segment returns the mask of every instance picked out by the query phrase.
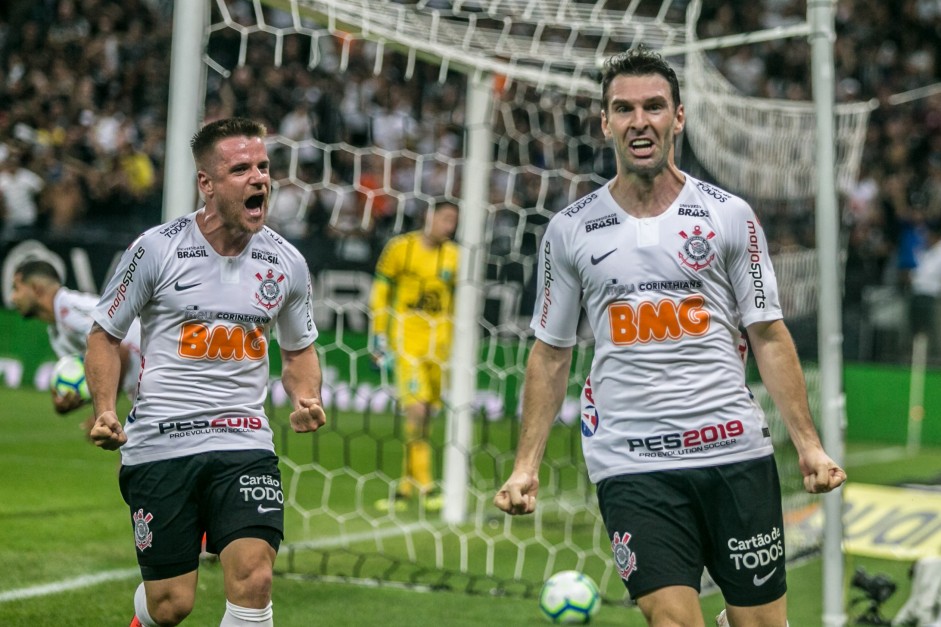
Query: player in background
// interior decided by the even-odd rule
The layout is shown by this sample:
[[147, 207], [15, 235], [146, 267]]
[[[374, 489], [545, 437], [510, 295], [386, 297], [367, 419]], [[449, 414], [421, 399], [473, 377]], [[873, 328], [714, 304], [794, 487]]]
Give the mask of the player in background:
[[781, 493], [767, 421], [746, 388], [745, 369], [739, 353], [740, 327], [744, 327], [764, 383], [782, 415], [797, 452], [806, 491], [824, 493], [839, 487], [847, 476], [824, 451], [813, 423], [795, 346], [782, 319], [777, 288], [763, 231], [749, 204], [676, 168], [673, 142], [686, 123], [676, 73], [660, 56], [641, 46], [608, 59], [603, 72], [601, 127], [616, 153], [617, 173], [611, 181], [552, 217], [540, 249], [537, 301], [531, 326], [537, 337], [527, 364], [520, 438], [512, 473], [493, 499], [497, 507], [511, 514], [531, 514], [537, 505], [538, 473], [549, 433], [566, 391], [580, 307], [584, 307], [595, 337], [595, 353], [582, 398], [582, 444], [619, 574], [650, 625], [704, 626], [698, 595], [704, 566], [725, 595], [726, 610], [719, 617], [733, 625], [786, 626], [786, 586]]
[[405, 416], [405, 452], [402, 476], [392, 500], [382, 499], [375, 505], [380, 509], [404, 509], [416, 492], [423, 498], [425, 509], [439, 511], [443, 503], [432, 478], [432, 454], [429, 438], [431, 418], [440, 408], [451, 344], [453, 299], [458, 259], [458, 248], [452, 240], [458, 223], [458, 206], [449, 201], [441, 200], [430, 205], [426, 211], [424, 227], [392, 238], [385, 246], [378, 261], [370, 297], [372, 352], [374, 361], [382, 367], [393, 361], [398, 404]]
[[[69, 289], [63, 286], [58, 272], [49, 262], [41, 260], [29, 260], [18, 265], [14, 271], [11, 299], [15, 308], [26, 319], [34, 318], [46, 323], [51, 347], [59, 358], [75, 354], [84, 355], [86, 350], [86, 338], [93, 324], [92, 311], [99, 300], [98, 296]], [[133, 403], [135, 397], [140, 368], [140, 324], [136, 319], [120, 345], [121, 369], [121, 387]], [[83, 402], [75, 391], [59, 397], [53, 390], [52, 401], [56, 411], [61, 414], [67, 413], [81, 406]], [[83, 430], [88, 434], [94, 421], [93, 417], [83, 424]]]
[[[295, 432], [315, 432], [326, 420], [321, 403], [321, 370], [313, 344], [318, 334], [313, 322], [310, 277], [305, 260], [293, 246], [264, 225], [271, 187], [264, 125], [239, 117], [207, 123], [192, 139], [198, 187], [205, 204], [195, 212], [148, 230], [128, 248], [94, 312], [95, 324], [88, 338], [86, 371], [97, 417], [90, 436], [102, 449], [121, 449], [120, 488], [129, 510], [143, 582], [135, 592], [133, 626], [178, 625], [192, 610], [196, 593], [201, 536], [207, 534], [207, 550], [220, 556], [227, 604], [220, 626], [273, 626], [271, 591], [274, 560], [283, 535], [284, 497], [270, 423], [264, 411], [269, 375], [268, 349], [272, 330], [277, 334], [283, 366], [281, 379], [292, 404], [290, 423]], [[123, 427], [115, 413], [114, 384], [118, 376], [119, 343], [138, 314], [141, 320], [144, 364], [138, 398]]]

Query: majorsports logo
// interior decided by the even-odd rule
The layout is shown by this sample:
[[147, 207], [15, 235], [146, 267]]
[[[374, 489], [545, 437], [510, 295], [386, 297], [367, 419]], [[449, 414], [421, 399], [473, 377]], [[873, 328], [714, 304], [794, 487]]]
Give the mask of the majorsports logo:
[[749, 257], [749, 275], [751, 276], [754, 293], [753, 301], [756, 308], [761, 309], [765, 308], [766, 302], [765, 287], [762, 269], [762, 252], [758, 235], [758, 228], [754, 221], [748, 220], [746, 223], [748, 231], [748, 246], [747, 250]]
[[551, 289], [553, 280], [552, 271], [551, 243], [547, 240], [544, 247], [543, 290], [543, 297], [542, 310], [540, 320], [540, 324], [544, 329], [548, 322], [548, 317], [549, 311], [552, 301]]
[[126, 294], [129, 287], [134, 282], [134, 276], [138, 268], [138, 261], [144, 256], [146, 249], [141, 245], [136, 251], [122, 277], [121, 283], [116, 290], [117, 294], [114, 299], [108, 310], [108, 317], [112, 318], [120, 306], [126, 299]]

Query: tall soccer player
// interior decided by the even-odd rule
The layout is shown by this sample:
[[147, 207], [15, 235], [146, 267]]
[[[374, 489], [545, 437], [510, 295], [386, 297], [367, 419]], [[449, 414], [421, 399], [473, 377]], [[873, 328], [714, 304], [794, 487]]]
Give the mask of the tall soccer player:
[[417, 494], [427, 511], [437, 511], [442, 507], [441, 495], [434, 488], [432, 469], [432, 452], [429, 440], [432, 416], [440, 409], [442, 392], [451, 345], [453, 297], [458, 259], [458, 248], [452, 240], [457, 226], [459, 208], [454, 203], [442, 200], [427, 207], [423, 228], [392, 238], [386, 245], [378, 261], [370, 299], [373, 357], [378, 364], [393, 360], [398, 402], [405, 416], [405, 451], [402, 477], [392, 498], [377, 502], [378, 509], [405, 509], [408, 500]]
[[[321, 402], [321, 370], [313, 344], [318, 334], [313, 322], [310, 277], [306, 262], [296, 249], [264, 225], [271, 186], [264, 126], [248, 119], [232, 118], [208, 123], [192, 139], [198, 186], [205, 205], [197, 211], [147, 231], [128, 248], [94, 312], [95, 325], [88, 338], [86, 369], [97, 418], [90, 437], [104, 449], [121, 448], [120, 490], [130, 509], [130, 521], [143, 582], [135, 593], [133, 626], [177, 625], [193, 610], [201, 538], [205, 532], [208, 551], [219, 554], [227, 603], [221, 627], [273, 626], [271, 595], [273, 564], [283, 535], [284, 497], [272, 433], [264, 408], [269, 374], [268, 351], [271, 331], [276, 329], [283, 365], [282, 380], [293, 406], [289, 421], [296, 432], [314, 432], [326, 422]], [[116, 414], [114, 389], [119, 370], [118, 345], [137, 315], [141, 317], [143, 364], [139, 395], [123, 427]]]
[[697, 595], [704, 566], [724, 594], [726, 609], [720, 619], [732, 625], [786, 626], [786, 583], [781, 494], [768, 423], [746, 387], [745, 368], [738, 352], [741, 327], [745, 329], [764, 383], [782, 415], [798, 455], [806, 491], [824, 493], [841, 486], [847, 476], [824, 451], [813, 424], [797, 352], [782, 318], [776, 282], [762, 228], [747, 202], [678, 170], [674, 160], [674, 142], [686, 122], [675, 71], [658, 55], [641, 46], [608, 59], [603, 70], [601, 127], [616, 153], [616, 177], [552, 217], [540, 247], [538, 298], [532, 323], [536, 338], [527, 366], [520, 440], [512, 473], [493, 499], [496, 506], [511, 514], [531, 514], [537, 503], [539, 468], [550, 429], [564, 397], [581, 305], [593, 330], [596, 350], [583, 393], [583, 451], [620, 576], [650, 625], [704, 626]]

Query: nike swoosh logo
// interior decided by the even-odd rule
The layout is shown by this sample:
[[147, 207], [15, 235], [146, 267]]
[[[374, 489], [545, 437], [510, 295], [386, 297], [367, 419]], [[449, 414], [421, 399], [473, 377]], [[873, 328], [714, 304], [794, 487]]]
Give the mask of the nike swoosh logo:
[[263, 507], [263, 506], [259, 504], [257, 510], [259, 514], [263, 514], [275, 511], [278, 511], [282, 508], [276, 507]]
[[596, 265], [602, 261], [617, 250], [616, 248], [598, 257], [591, 256], [590, 260], [592, 265]]
[[174, 286], [175, 291], [182, 291], [190, 289], [202, 284], [200, 283], [196, 283], [184, 285], [177, 281]]
[[763, 577], [759, 578], [756, 573], [753, 578], [753, 583], [756, 587], [760, 587], [769, 580], [772, 575], [776, 572], [777, 568], [776, 566], [775, 568]]

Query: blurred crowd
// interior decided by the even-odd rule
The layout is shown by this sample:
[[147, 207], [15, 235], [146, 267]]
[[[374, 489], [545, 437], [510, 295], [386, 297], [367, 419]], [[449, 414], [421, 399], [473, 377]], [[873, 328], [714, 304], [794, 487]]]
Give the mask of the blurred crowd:
[[[927, 223], [941, 221], [941, 88], [922, 94], [913, 91], [938, 85], [941, 72], [941, 3], [937, 0], [902, 0], [894, 3], [875, 0], [838, 0], [836, 14], [836, 40], [834, 50], [837, 101], [853, 102], [877, 98], [879, 105], [871, 115], [859, 177], [851, 189], [843, 189], [843, 219], [848, 245], [848, 272], [853, 275], [847, 298], [859, 298], [862, 286], [885, 282], [906, 286], [920, 250], [926, 245]], [[808, 74], [810, 47], [781, 41], [715, 53], [723, 73], [745, 94], [759, 97], [808, 100], [811, 96]], [[767, 0], [763, 3], [749, 3], [733, 10], [728, 2], [704, 15], [700, 25], [705, 35], [716, 35], [789, 25], [804, 18], [805, 3], [786, 0]]]
[[[463, 78], [451, 72], [442, 81], [438, 67], [389, 55], [377, 76], [373, 45], [294, 33], [277, 38], [263, 31], [249, 34], [246, 48], [238, 29], [217, 29], [209, 39], [208, 56], [228, 73], [209, 71], [205, 118], [243, 115], [263, 120], [285, 148], [271, 150], [276, 193], [270, 210], [273, 226], [301, 246], [314, 270], [325, 267], [371, 267], [385, 236], [415, 223], [429, 197], [459, 195], [459, 179], [449, 158], [462, 155]], [[78, 232], [133, 235], [161, 219], [172, 15], [172, 0], [7, 0], [0, 5], [0, 201], [2, 205], [2, 237], [12, 240], [38, 231], [50, 238]], [[860, 307], [866, 288], [890, 285], [904, 293], [927, 240], [928, 225], [941, 220], [941, 94], [907, 93], [938, 83], [941, 46], [941, 0], [837, 0], [836, 91], [838, 101], [879, 100], [870, 120], [861, 171], [854, 187], [840, 191], [846, 247], [846, 307]], [[762, 98], [810, 99], [809, 46], [805, 41], [781, 40], [709, 53], [719, 68], [745, 94]], [[700, 38], [752, 31], [803, 21], [807, 12], [804, 0], [763, 0], [751, 3], [705, 1], [699, 25]], [[813, 244], [812, 213], [799, 212], [784, 220], [768, 219], [774, 248]], [[540, 179], [521, 174], [504, 199], [499, 189], [490, 200], [524, 210], [540, 196]], [[531, 142], [525, 148], [540, 153], [509, 158], [508, 166], [550, 163], [567, 148]], [[225, 11], [235, 24], [256, 25], [255, 5], [245, 0], [226, 0]], [[265, 13], [269, 26], [291, 27], [289, 15], [273, 11]], [[576, 170], [597, 169], [597, 158], [576, 152]], [[436, 157], [384, 159], [376, 148]], [[513, 133], [527, 134], [527, 113], [519, 114]], [[220, 21], [220, 8], [213, 2], [213, 23]], [[496, 237], [502, 232], [499, 217], [491, 226]], [[496, 171], [493, 180], [506, 184], [505, 172]], [[290, 144], [306, 140], [303, 149], [291, 151]]]
[[37, 228], [49, 233], [64, 233], [78, 224], [91, 225], [104, 231], [114, 224], [130, 230], [159, 221], [162, 166], [167, 104], [169, 22], [153, 6], [141, 0], [118, 2], [63, 0], [12, 1], [0, 6], [0, 181], [4, 211], [3, 230], [7, 236]]

